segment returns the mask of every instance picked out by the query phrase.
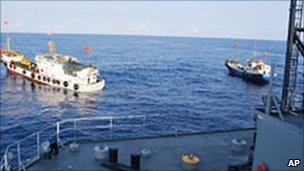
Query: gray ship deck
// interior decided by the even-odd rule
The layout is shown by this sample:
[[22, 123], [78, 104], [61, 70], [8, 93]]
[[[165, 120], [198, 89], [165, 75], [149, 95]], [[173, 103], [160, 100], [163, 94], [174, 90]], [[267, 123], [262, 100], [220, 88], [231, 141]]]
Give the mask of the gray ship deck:
[[[79, 151], [75, 152], [72, 152], [67, 149], [60, 149], [59, 155], [50, 160], [46, 159], [43, 159], [37, 162], [28, 168], [28, 170], [109, 170], [100, 165], [102, 163], [94, 159], [94, 147], [99, 144], [100, 145], [105, 144], [111, 147], [115, 147], [119, 148], [118, 153], [118, 162], [126, 165], [130, 165], [130, 154], [138, 151], [143, 148], [148, 148], [151, 150], [152, 154], [151, 158], [147, 159], [141, 159], [141, 169], [146, 170], [182, 170], [181, 161], [181, 154], [186, 153], [193, 153], [199, 156], [201, 161], [198, 167], [198, 170], [227, 170], [229, 164], [242, 164], [246, 163], [248, 154], [250, 150], [250, 146], [253, 141], [253, 130], [244, 130], [238, 131], [212, 133], [206, 133], [187, 135], [173, 136], [152, 138], [134, 139], [85, 143], [80, 143]], [[241, 154], [237, 154], [231, 151], [231, 140], [235, 138], [247, 141], [247, 144], [245, 152]]]

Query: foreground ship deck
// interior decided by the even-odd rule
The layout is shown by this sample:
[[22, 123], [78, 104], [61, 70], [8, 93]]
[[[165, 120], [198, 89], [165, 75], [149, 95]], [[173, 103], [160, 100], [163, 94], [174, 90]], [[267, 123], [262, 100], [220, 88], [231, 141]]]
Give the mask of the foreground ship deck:
[[[251, 142], [253, 141], [253, 136], [254, 130], [240, 130], [238, 131], [229, 131], [214, 133], [200, 133], [188, 135], [159, 137], [155, 138], [146, 138], [122, 140], [106, 141], [90, 143], [80, 143], [79, 151], [71, 152], [68, 148], [64, 149], [60, 149], [59, 154], [52, 159], [42, 159], [28, 168], [28, 170], [46, 170], [44, 169], [53, 170], [109, 170], [102, 166], [100, 161], [94, 159], [94, 147], [97, 145], [102, 145], [106, 144], [110, 147], [114, 147], [118, 148], [118, 162], [126, 165], [130, 165], [130, 154], [138, 151], [143, 148], [147, 148], [151, 150], [152, 154], [150, 159], [141, 159], [141, 169], [146, 170], [183, 170], [181, 162], [181, 155], [184, 153], [193, 153], [199, 156], [201, 161], [197, 169], [200, 170], [227, 170], [229, 165], [245, 164], [247, 161], [247, 156], [250, 151]], [[231, 150], [231, 141], [235, 138], [245, 140], [247, 143], [244, 153], [236, 153]]]

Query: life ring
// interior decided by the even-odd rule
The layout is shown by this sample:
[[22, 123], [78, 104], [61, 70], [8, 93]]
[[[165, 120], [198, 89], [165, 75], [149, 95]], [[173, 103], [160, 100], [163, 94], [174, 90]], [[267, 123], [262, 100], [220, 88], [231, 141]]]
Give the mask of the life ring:
[[259, 164], [258, 162], [257, 169], [259, 171], [268, 171], [268, 167], [267, 166], [264, 162], [260, 162]]
[[79, 85], [78, 84], [74, 84], [73, 88], [74, 86], [74, 90], [78, 90], [79, 89]]
[[63, 84], [66, 88], [68, 86], [68, 82], [66, 81], [64, 81]]
[[35, 74], [33, 73], [31, 73], [31, 77], [34, 79], [35, 78]]

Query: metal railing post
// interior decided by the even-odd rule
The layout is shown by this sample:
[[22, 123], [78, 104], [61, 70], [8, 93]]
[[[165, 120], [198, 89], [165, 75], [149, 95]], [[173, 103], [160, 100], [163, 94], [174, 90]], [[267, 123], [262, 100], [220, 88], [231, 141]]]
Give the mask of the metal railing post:
[[270, 84], [269, 88], [268, 93], [266, 104], [266, 114], [270, 114], [272, 105], [272, 101], [273, 97], [272, 96], [273, 86], [274, 78], [275, 70], [275, 66], [273, 63], [271, 66], [271, 77]]
[[110, 119], [110, 128], [111, 134], [111, 138], [113, 138], [113, 116], [111, 116]]
[[18, 170], [21, 170], [21, 155], [20, 148], [20, 144], [18, 141], [17, 145], [17, 149], [18, 163]]
[[76, 120], [74, 118], [73, 123], [73, 129], [74, 139], [74, 143], [76, 143]]
[[143, 129], [143, 133], [144, 135], [142, 136], [146, 136], [146, 125], [147, 115], [144, 116]]
[[110, 128], [112, 131], [113, 125], [113, 117], [111, 117], [110, 120]]
[[8, 170], [9, 169], [8, 158], [8, 151], [6, 151], [4, 155], [4, 166], [5, 170]]
[[37, 142], [37, 156], [39, 160], [40, 158], [40, 131], [39, 133], [38, 131], [36, 139], [37, 138], [36, 140]]
[[58, 121], [56, 124], [56, 138], [57, 144], [58, 144], [62, 143], [60, 141], [60, 124]]

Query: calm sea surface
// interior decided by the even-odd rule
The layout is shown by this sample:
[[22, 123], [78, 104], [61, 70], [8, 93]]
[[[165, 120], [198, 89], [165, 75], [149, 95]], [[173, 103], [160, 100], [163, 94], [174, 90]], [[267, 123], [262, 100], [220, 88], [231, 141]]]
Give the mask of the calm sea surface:
[[[9, 34], [12, 40], [13, 48], [21, 52], [33, 60], [35, 53], [47, 52], [47, 41], [55, 40], [58, 52], [75, 56], [82, 62], [96, 65], [100, 70], [100, 74], [106, 81], [106, 86], [103, 92], [74, 95], [69, 91], [66, 95], [61, 91], [55, 91], [48, 87], [31, 86], [30, 82], [7, 74], [2, 64], [0, 77], [1, 95], [0, 101], [1, 125], [0, 129], [1, 139], [1, 153], [7, 145], [15, 141], [63, 119], [72, 118], [112, 115], [146, 115], [159, 114], [167, 117], [157, 121], [162, 125], [175, 124], [176, 129], [182, 131], [198, 130], [207, 131], [248, 127], [253, 127], [253, 109], [261, 103], [261, 96], [267, 93], [268, 86], [256, 86], [237, 78], [228, 76], [223, 60], [230, 58], [234, 53], [231, 45], [237, 42], [240, 46], [239, 60], [243, 61], [252, 56], [254, 41], [258, 51], [263, 52], [267, 51], [269, 55], [264, 60], [277, 65], [278, 78], [275, 85], [280, 85], [282, 81], [282, 68], [284, 61], [285, 42], [279, 41], [265, 41], [201, 38], [154, 37], [134, 36], [86, 35], [55, 35], [51, 36], [35, 34]], [[95, 49], [89, 54], [84, 54], [81, 49], [86, 45], [90, 45]], [[3, 47], [6, 35], [1, 35], [1, 47]]]

